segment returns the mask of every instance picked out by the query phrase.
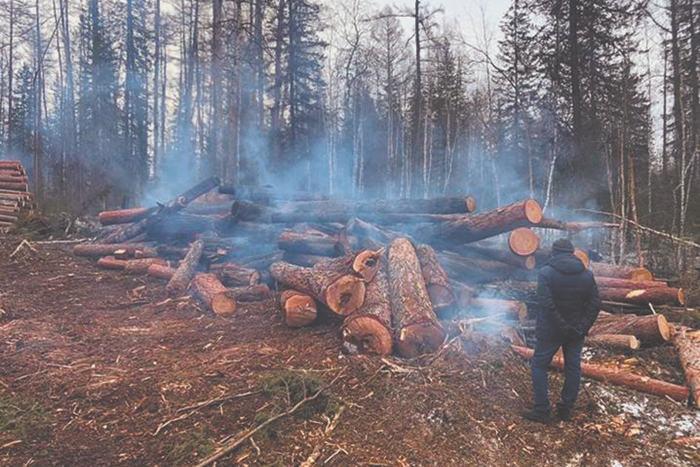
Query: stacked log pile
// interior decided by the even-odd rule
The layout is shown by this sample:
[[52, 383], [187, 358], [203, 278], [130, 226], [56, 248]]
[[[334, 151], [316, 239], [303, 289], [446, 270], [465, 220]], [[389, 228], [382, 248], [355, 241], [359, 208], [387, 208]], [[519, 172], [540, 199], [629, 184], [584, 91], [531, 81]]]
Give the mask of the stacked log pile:
[[34, 211], [34, 206], [32, 194], [29, 189], [29, 181], [25, 170], [19, 161], [11, 160], [0, 160], [0, 230], [12, 227], [17, 221], [21, 215]]
[[[414, 200], [331, 200], [312, 193], [279, 194], [270, 189], [220, 187], [218, 179], [211, 178], [160, 206], [103, 212], [99, 215], [105, 231], [97, 243], [75, 246], [74, 254], [96, 260], [101, 267], [162, 278], [170, 296], [189, 294], [216, 316], [235, 316], [237, 303], [275, 297], [285, 323], [292, 328], [312, 325], [322, 313], [335, 318], [347, 350], [384, 355], [394, 352], [407, 359], [438, 350], [455, 323], [466, 317], [496, 324], [515, 343], [532, 341], [537, 307], [537, 270], [549, 260], [536, 229], [542, 228], [573, 232], [595, 228], [616, 228], [615, 224], [591, 222], [565, 222], [544, 218], [538, 201], [529, 199], [477, 214], [475, 200], [469, 196]], [[663, 344], [673, 338], [673, 327], [660, 315], [654, 314], [654, 306], [681, 307], [684, 303], [683, 291], [656, 280], [648, 269], [590, 262], [584, 249], [575, 253], [595, 274], [603, 300], [612, 312], [624, 307], [625, 314], [603, 315], [591, 331], [586, 345], [631, 350], [644, 346]]]

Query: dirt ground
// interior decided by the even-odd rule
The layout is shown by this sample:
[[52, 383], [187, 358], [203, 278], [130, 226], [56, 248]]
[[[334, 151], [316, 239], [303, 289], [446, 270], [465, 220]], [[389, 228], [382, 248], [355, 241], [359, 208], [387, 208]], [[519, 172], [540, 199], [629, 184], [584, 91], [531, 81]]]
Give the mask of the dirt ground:
[[[228, 320], [207, 315], [191, 299], [168, 300], [161, 280], [96, 269], [92, 262], [71, 256], [63, 245], [34, 245], [35, 251], [25, 247], [10, 259], [21, 238], [0, 236], [0, 466], [194, 466], [219, 446], [286, 409], [323, 385], [335, 381], [329, 390], [294, 414], [276, 421], [215, 463], [219, 466], [299, 466], [317, 446], [321, 452], [316, 465], [331, 466], [640, 466], [699, 465], [700, 454], [696, 449], [677, 447], [673, 439], [700, 434], [700, 412], [672, 401], [585, 380], [573, 422], [542, 425], [522, 420], [518, 414], [530, 405], [528, 366], [502, 344], [475, 334], [456, 338], [437, 355], [417, 360], [343, 355], [338, 323], [330, 319], [307, 329], [288, 329], [282, 322], [275, 300], [243, 306]], [[639, 352], [637, 369], [672, 382], [683, 383], [673, 347]], [[326, 436], [322, 435], [334, 417], [338, 425]], [[561, 376], [552, 374], [553, 387], [561, 386]], [[586, 353], [593, 362], [606, 356]]]

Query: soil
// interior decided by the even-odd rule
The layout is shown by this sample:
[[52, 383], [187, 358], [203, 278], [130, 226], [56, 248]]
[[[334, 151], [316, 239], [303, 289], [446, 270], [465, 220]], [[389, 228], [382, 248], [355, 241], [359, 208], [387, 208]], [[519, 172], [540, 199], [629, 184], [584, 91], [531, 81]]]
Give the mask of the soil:
[[[696, 410], [669, 400], [585, 380], [573, 421], [542, 424], [526, 421], [519, 415], [531, 405], [528, 364], [511, 354], [499, 337], [473, 332], [453, 338], [438, 354], [414, 360], [344, 355], [338, 322], [326, 318], [313, 327], [292, 330], [283, 324], [276, 300], [242, 305], [231, 318], [210, 316], [191, 298], [168, 299], [162, 280], [100, 270], [89, 260], [73, 257], [64, 244], [30, 244], [12, 255], [22, 238], [0, 237], [0, 466], [194, 466], [215, 449], [284, 410], [302, 398], [334, 380], [329, 390], [302, 410], [268, 425], [231, 453], [218, 460], [216, 466], [298, 466], [319, 446], [318, 466], [587, 466], [698, 465], [700, 455], [696, 449], [678, 447], [673, 439], [700, 434], [700, 415]], [[587, 360], [629, 366], [634, 371], [682, 384], [683, 374], [671, 345], [624, 356], [637, 357], [639, 363], [626, 362], [615, 354], [587, 352]], [[560, 387], [562, 376], [552, 373], [552, 387]], [[324, 431], [337, 415], [337, 426], [325, 436]]]

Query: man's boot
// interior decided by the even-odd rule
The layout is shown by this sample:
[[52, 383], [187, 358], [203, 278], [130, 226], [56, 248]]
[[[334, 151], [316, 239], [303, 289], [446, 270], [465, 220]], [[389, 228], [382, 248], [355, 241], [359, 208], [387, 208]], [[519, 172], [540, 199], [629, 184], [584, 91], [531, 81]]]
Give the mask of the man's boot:
[[564, 407], [557, 407], [557, 414], [559, 419], [566, 422], [571, 421], [572, 417], [572, 410]]
[[532, 421], [540, 423], [547, 423], [549, 419], [549, 412], [543, 412], [538, 410], [532, 409], [522, 413], [523, 418]]

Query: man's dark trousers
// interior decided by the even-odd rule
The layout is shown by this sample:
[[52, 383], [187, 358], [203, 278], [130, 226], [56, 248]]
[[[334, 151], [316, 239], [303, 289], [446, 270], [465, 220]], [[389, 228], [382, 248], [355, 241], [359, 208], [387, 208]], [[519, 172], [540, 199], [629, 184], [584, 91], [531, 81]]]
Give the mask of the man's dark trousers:
[[550, 406], [548, 391], [548, 369], [553, 357], [561, 346], [563, 350], [565, 364], [564, 377], [564, 382], [558, 407], [569, 411], [573, 410], [578, 395], [581, 379], [581, 355], [584, 341], [584, 337], [562, 341], [553, 341], [538, 339], [536, 343], [534, 354], [531, 360], [531, 375], [533, 388], [534, 408], [537, 412], [548, 413]]

